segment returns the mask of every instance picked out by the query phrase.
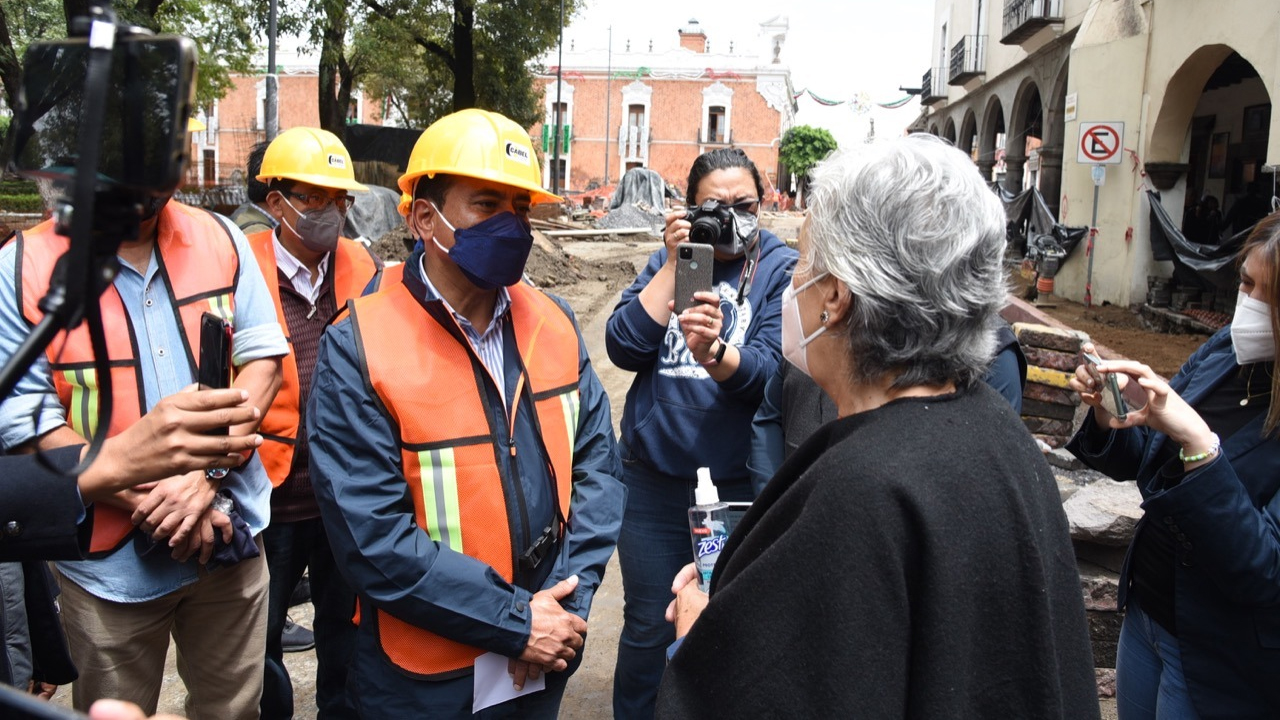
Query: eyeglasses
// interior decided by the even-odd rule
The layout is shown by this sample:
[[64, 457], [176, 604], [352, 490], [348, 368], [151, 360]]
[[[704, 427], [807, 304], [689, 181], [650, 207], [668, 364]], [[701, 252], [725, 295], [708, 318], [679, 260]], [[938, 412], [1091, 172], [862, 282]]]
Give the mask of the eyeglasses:
[[756, 214], [759, 204], [758, 199], [745, 199], [726, 206], [732, 210], [741, 213], [752, 214]]
[[291, 197], [303, 203], [304, 207], [310, 210], [318, 210], [327, 209], [330, 204], [336, 204], [340, 212], [345, 214], [354, 204], [355, 198], [347, 194], [336, 198], [332, 198], [326, 195], [317, 193], [303, 194], [290, 191], [280, 191], [284, 195]]

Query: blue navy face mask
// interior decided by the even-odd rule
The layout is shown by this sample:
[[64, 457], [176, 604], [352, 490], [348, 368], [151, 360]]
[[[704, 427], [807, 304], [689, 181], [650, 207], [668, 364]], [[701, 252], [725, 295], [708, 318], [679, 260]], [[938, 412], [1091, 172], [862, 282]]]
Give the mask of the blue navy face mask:
[[533, 244], [533, 236], [528, 221], [509, 211], [499, 213], [470, 228], [456, 229], [436, 206], [436, 213], [454, 233], [454, 246], [446, 250], [433, 236], [433, 242], [448, 255], [468, 279], [479, 288], [487, 290], [513, 285], [521, 279]]

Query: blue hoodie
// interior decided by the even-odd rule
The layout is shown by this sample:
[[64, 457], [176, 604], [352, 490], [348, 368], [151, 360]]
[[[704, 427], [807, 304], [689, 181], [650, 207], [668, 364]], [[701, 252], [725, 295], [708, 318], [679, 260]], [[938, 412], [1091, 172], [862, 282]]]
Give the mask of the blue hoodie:
[[715, 264], [713, 278], [724, 315], [722, 339], [738, 349], [741, 359], [737, 371], [719, 384], [693, 359], [686, 346], [674, 313], [665, 326], [653, 321], [637, 296], [667, 260], [665, 246], [654, 253], [634, 283], [624, 291], [606, 326], [606, 347], [610, 359], [617, 367], [637, 373], [628, 394], [621, 423], [623, 461], [639, 461], [654, 472], [694, 481], [697, 467], [708, 466], [714, 479], [746, 480], [752, 418], [763, 397], [765, 386], [781, 359], [781, 300], [798, 255], [774, 235], [761, 229], [759, 241], [760, 256], [746, 299], [738, 305], [738, 288], [747, 257]]

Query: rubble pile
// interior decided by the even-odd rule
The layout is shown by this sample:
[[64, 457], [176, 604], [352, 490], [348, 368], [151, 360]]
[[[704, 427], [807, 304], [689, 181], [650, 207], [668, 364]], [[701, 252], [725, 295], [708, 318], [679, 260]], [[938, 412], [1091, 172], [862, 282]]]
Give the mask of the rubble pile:
[[1028, 361], [1027, 381], [1024, 388], [1022, 416], [1023, 422], [1035, 437], [1052, 448], [1061, 448], [1071, 437], [1076, 409], [1080, 402], [1079, 397], [1068, 388], [1068, 383], [1080, 361], [1079, 354], [1081, 344], [1089, 338], [1083, 333], [1028, 323], [1015, 323], [1013, 327]]
[[649, 227], [655, 236], [661, 236], [665, 223], [664, 219], [666, 184], [657, 172], [644, 168], [631, 168], [621, 179], [610, 203], [610, 211], [595, 222], [596, 228], [611, 229]]

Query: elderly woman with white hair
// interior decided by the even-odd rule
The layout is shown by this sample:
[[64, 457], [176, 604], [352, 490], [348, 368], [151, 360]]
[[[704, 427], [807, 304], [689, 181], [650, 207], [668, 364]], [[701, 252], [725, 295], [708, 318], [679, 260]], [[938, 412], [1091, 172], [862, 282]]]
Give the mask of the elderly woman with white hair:
[[838, 419], [821, 428], [785, 462], [728, 540], [715, 569], [709, 597], [697, 589], [691, 565], [674, 580], [676, 598], [668, 612], [678, 636], [658, 697], [659, 717], [1089, 718], [1099, 716], [1092, 659], [1075, 561], [1054, 475], [1007, 401], [981, 381], [994, 352], [998, 312], [1007, 300], [1002, 258], [1005, 221], [1001, 206], [966, 155], [930, 137], [914, 136], [831, 157], [816, 170], [795, 276], [783, 299], [783, 354], [836, 401]]

